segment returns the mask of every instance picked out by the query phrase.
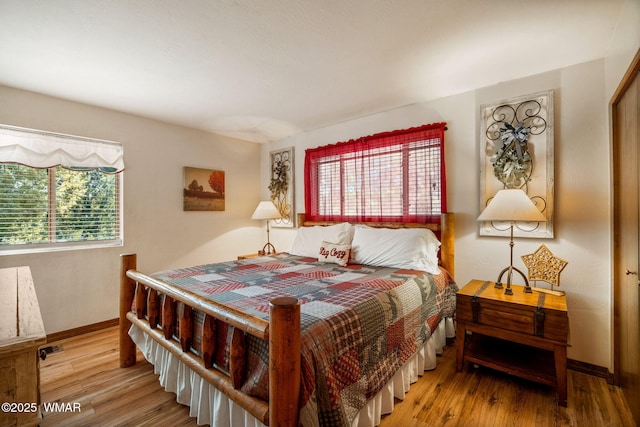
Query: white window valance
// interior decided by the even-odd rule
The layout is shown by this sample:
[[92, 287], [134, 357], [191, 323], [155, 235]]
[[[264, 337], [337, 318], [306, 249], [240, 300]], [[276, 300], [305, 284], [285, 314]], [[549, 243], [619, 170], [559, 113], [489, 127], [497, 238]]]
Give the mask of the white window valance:
[[76, 168], [99, 169], [105, 172], [116, 173], [124, 171], [123, 149], [122, 145], [114, 142], [15, 127], [0, 124], [0, 163], [15, 163], [38, 168], [61, 166], [69, 168]]

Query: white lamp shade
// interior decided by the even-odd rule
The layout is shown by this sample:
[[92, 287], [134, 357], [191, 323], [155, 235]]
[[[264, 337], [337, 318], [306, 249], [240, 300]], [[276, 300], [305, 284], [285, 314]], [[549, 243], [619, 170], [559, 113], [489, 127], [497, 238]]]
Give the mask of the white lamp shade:
[[512, 221], [535, 222], [546, 222], [546, 218], [539, 210], [523, 190], [519, 189], [504, 189], [497, 192], [493, 199], [489, 203], [477, 219], [479, 221]]
[[251, 219], [258, 220], [265, 220], [281, 218], [282, 216], [274, 204], [270, 201], [261, 201], [258, 205], [253, 214]]

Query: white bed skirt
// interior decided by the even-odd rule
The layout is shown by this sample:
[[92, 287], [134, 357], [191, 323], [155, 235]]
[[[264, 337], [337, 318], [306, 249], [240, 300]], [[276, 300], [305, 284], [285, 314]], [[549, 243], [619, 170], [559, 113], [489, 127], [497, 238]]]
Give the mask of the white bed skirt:
[[[132, 325], [129, 334], [146, 359], [154, 366], [154, 372], [159, 375], [159, 381], [166, 391], [175, 393], [177, 402], [190, 407], [190, 416], [196, 417], [198, 425], [209, 425], [219, 427], [265, 427], [262, 423], [205, 381], [171, 353], [134, 325]], [[379, 425], [382, 415], [392, 413], [395, 398], [403, 400], [411, 385], [417, 381], [424, 371], [436, 369], [436, 355], [441, 353], [448, 338], [455, 337], [455, 329], [452, 318], [442, 320], [432, 336], [422, 349], [408, 361], [405, 365], [365, 407], [361, 410], [352, 423], [353, 427], [370, 427]]]

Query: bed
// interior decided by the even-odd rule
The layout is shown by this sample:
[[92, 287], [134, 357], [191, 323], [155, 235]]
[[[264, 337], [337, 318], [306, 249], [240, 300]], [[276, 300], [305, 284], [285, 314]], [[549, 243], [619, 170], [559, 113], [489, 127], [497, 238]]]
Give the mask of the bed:
[[[440, 224], [413, 224], [379, 223], [363, 225], [307, 222], [300, 215], [298, 235], [290, 251], [261, 257], [171, 270], [147, 275], [136, 270], [136, 254], [121, 255], [120, 289], [120, 367], [136, 364], [136, 345], [152, 364], [166, 390], [176, 393], [178, 402], [189, 405], [199, 424], [272, 426], [319, 425], [377, 425], [382, 414], [392, 411], [395, 398], [400, 398], [425, 370], [434, 368], [435, 353], [442, 349], [445, 338], [453, 336], [456, 286], [450, 274], [454, 272], [453, 233], [453, 214], [442, 214]], [[390, 237], [405, 245], [417, 236], [424, 241], [424, 232], [436, 237], [435, 266], [421, 260], [389, 266], [387, 258], [380, 260], [381, 253], [367, 250]], [[383, 257], [406, 256], [404, 252], [387, 250]], [[321, 248], [310, 251], [320, 238]], [[427, 251], [432, 252], [434, 245], [429, 243]]]

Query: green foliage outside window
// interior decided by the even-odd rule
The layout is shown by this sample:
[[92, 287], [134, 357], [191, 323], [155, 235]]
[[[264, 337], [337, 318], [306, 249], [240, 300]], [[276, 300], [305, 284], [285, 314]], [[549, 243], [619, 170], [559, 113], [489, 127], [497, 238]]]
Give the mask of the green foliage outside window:
[[71, 170], [60, 167], [40, 169], [14, 164], [0, 164], [0, 246], [11, 245], [90, 241], [119, 239], [118, 194], [118, 175], [108, 174], [95, 170]]

